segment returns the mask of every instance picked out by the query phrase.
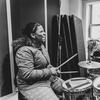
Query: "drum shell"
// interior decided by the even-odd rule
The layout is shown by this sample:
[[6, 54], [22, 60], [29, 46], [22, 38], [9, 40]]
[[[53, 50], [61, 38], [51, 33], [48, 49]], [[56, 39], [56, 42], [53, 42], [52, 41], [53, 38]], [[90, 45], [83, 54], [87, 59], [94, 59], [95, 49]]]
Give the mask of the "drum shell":
[[93, 87], [93, 92], [94, 96], [100, 96], [100, 90], [98, 90], [98, 89]]
[[[93, 93], [95, 97], [99, 97], [100, 99], [100, 76], [96, 78], [95, 79], [93, 82]], [[99, 87], [98, 88], [98, 86], [99, 86]]]
[[71, 97], [71, 100], [83, 100], [83, 99], [88, 97], [89, 98], [84, 100], [92, 100], [92, 87], [87, 88], [89, 89], [83, 91], [77, 92], [72, 92], [64, 91], [65, 96], [66, 100], [70, 100]]
[[[82, 90], [76, 89], [74, 91], [70, 91], [65, 88], [65, 91], [64, 92], [66, 100], [92, 100], [93, 96], [92, 92], [93, 94], [92, 90], [93, 92], [92, 88], [92, 84], [91, 82], [90, 86], [89, 86], [85, 88], [80, 89]], [[90, 80], [90, 79], [89, 78], [89, 80]]]

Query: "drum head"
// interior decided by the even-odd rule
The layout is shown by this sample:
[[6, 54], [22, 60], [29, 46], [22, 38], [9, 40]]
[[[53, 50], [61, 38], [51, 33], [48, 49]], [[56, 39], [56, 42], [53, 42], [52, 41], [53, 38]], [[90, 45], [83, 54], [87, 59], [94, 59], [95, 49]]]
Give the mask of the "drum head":
[[96, 78], [95, 78], [93, 82], [93, 87], [99, 90], [100, 90], [100, 76]]
[[84, 77], [78, 77], [76, 78], [72, 78], [68, 80], [63, 83], [63, 86], [66, 91], [75, 92], [83, 91], [91, 87], [92, 85], [92, 80], [89, 79]]

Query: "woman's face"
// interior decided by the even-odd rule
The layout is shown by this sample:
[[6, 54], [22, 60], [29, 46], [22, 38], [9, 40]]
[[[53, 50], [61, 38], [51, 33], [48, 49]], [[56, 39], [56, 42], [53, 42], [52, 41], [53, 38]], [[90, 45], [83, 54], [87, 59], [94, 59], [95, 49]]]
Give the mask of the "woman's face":
[[33, 34], [31, 34], [31, 37], [35, 39], [37, 41], [41, 42], [45, 42], [46, 40], [46, 35], [42, 26], [40, 25], [41, 26], [37, 26], [36, 32]]
[[40, 25], [39, 27], [38, 25], [35, 33], [35, 38], [37, 41], [44, 42], [46, 41], [46, 33], [44, 31], [43, 27]]

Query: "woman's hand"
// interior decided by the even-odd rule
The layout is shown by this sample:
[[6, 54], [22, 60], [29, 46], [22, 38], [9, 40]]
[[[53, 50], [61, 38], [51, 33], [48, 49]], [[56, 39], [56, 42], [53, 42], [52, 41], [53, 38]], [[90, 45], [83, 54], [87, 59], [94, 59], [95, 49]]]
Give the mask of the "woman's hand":
[[51, 68], [50, 68], [52, 75], [58, 75], [60, 72], [60, 70], [56, 69], [58, 68], [53, 67]]
[[51, 81], [51, 86], [53, 90], [54, 90], [56, 94], [63, 94], [61, 93], [65, 90], [64, 89], [62, 85], [64, 81], [65, 80], [60, 79], [62, 78], [56, 77], [54, 81], [52, 83]]
[[60, 74], [61, 71], [58, 69], [56, 69], [58, 75], [59, 74]]
[[50, 67], [50, 70], [52, 74], [53, 75], [57, 75], [57, 72], [56, 68], [52, 67], [51, 69]]

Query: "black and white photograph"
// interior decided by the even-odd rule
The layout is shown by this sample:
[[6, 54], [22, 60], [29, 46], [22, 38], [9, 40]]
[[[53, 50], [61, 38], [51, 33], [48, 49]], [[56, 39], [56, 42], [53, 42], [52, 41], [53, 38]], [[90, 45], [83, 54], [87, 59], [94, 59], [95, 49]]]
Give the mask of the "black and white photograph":
[[0, 100], [100, 100], [100, 0], [0, 0]]

